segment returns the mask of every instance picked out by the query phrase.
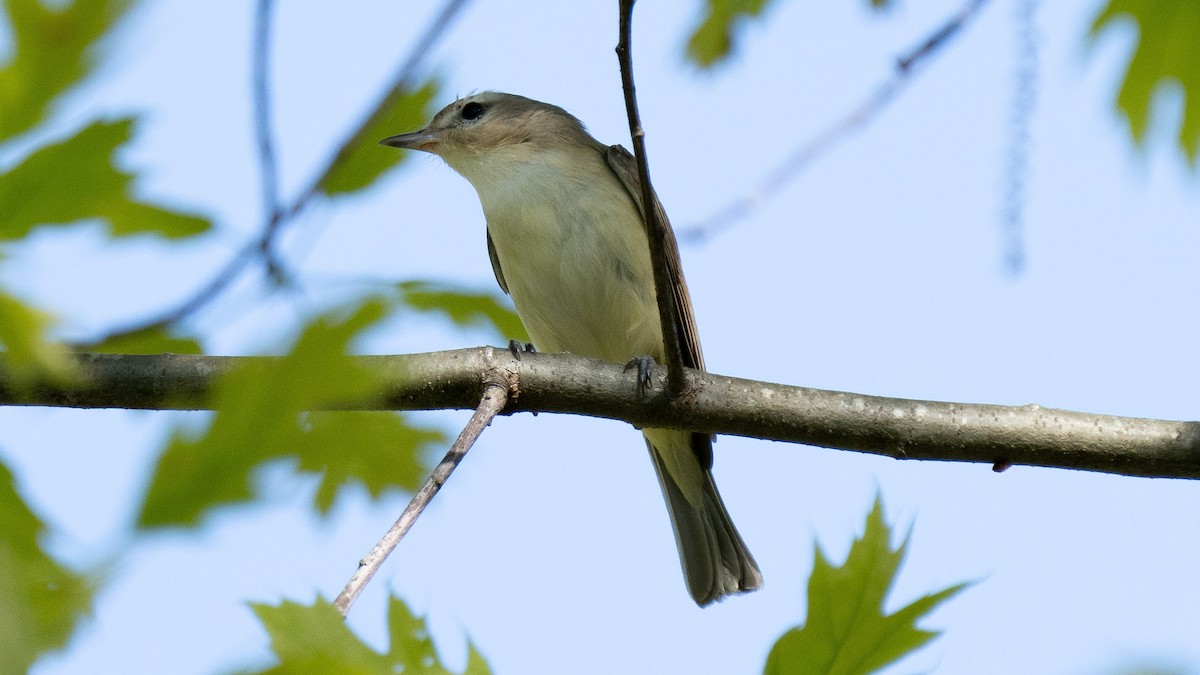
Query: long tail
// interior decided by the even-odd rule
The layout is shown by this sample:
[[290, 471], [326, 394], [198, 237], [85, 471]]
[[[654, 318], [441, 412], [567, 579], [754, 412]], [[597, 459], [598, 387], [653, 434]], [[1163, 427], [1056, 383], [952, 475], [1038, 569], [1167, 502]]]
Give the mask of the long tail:
[[649, 450], [668, 507], [683, 570], [690, 593], [698, 605], [703, 606], [732, 594], [751, 591], [761, 587], [762, 577], [757, 565], [731, 520], [717, 489], [710, 469], [702, 464], [693, 447], [693, 442], [710, 443], [707, 437], [687, 432], [647, 429], [645, 433]]

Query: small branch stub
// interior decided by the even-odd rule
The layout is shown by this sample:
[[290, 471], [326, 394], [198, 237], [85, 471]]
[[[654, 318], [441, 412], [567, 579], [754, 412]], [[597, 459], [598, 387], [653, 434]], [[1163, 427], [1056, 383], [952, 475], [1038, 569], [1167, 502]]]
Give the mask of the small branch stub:
[[365, 586], [415, 523], [417, 519], [463, 459], [470, 448], [495, 416], [506, 406], [509, 399], [508, 386], [492, 383], [485, 387], [478, 407], [442, 461], [438, 464], [391, 528], [367, 555], [361, 559], [357, 570], [333, 603], [344, 617]]

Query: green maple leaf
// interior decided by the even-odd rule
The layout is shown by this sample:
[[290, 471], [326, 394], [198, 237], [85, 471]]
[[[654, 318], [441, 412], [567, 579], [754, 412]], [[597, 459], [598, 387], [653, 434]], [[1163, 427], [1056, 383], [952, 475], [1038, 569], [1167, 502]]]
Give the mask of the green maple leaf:
[[20, 388], [36, 376], [46, 376], [62, 381], [68, 381], [75, 373], [75, 365], [65, 347], [50, 340], [50, 332], [53, 322], [51, 316], [25, 304], [16, 298], [0, 290], [0, 364], [6, 369], [8, 377]]
[[0, 5], [7, 16], [12, 37], [11, 59], [0, 67], [0, 139], [6, 139], [28, 130], [45, 118], [51, 102], [61, 94], [84, 80], [94, 70], [97, 43], [104, 34], [123, 17], [131, 4], [129, 0], [82, 0], [48, 3], [41, 0], [4, 0]]
[[388, 136], [420, 128], [432, 115], [429, 107], [438, 90], [438, 82], [431, 79], [415, 90], [399, 90], [391, 92], [379, 115], [357, 133], [353, 141], [345, 147], [343, 156], [336, 157], [332, 169], [320, 186], [321, 191], [329, 197], [356, 192], [370, 186], [387, 171], [398, 165], [412, 154], [379, 146], [378, 141]]
[[427, 313], [440, 313], [458, 327], [468, 327], [484, 325], [494, 328], [501, 338], [529, 341], [526, 331], [518, 316], [508, 303], [491, 293], [481, 292], [448, 284], [419, 280], [400, 282], [396, 287], [400, 294], [399, 301], [412, 310]]
[[348, 353], [349, 343], [360, 333], [378, 323], [387, 313], [387, 302], [371, 298], [349, 312], [333, 312], [316, 318], [306, 327], [285, 357], [251, 363], [224, 376], [217, 386], [213, 402], [214, 415], [210, 425], [200, 436], [177, 430], [159, 460], [139, 515], [139, 528], [194, 526], [213, 508], [252, 501], [256, 497], [255, 476], [268, 462], [289, 462], [300, 471], [321, 477], [314, 504], [321, 513], [329, 511], [340, 488], [358, 482], [375, 498], [391, 488], [415, 489], [424, 475], [419, 453], [430, 443], [443, 441], [443, 433], [410, 423], [404, 414], [389, 412], [309, 412], [332, 403], [365, 399], [379, 390], [379, 375], [357, 365]]
[[42, 653], [64, 647], [81, 619], [91, 612], [93, 584], [82, 576], [64, 567], [43, 550], [40, 540], [46, 536], [46, 526], [29, 508], [18, 493], [13, 476], [6, 466], [0, 463], [0, 607], [4, 608], [4, 622], [0, 630], [0, 673], [24, 673]]
[[113, 237], [141, 234], [156, 234], [170, 239], [193, 236], [209, 230], [212, 224], [204, 218], [145, 203], [132, 196], [133, 175], [115, 167], [115, 153], [131, 139], [135, 119], [125, 118], [112, 121], [95, 121], [68, 138], [38, 149], [9, 171], [0, 175], [0, 241], [24, 237], [35, 227], [56, 224], [69, 224], [96, 218], [102, 219], [109, 223]]
[[847, 675], [872, 673], [925, 645], [940, 633], [917, 628], [916, 622], [940, 604], [964, 589], [969, 584], [959, 584], [925, 596], [889, 615], [884, 613], [884, 603], [904, 556], [907, 542], [892, 550], [890, 544], [890, 529], [884, 521], [881, 501], [877, 499], [867, 521], [863, 537], [854, 542], [843, 565], [835, 568], [818, 546], [808, 589], [808, 619], [803, 626], [791, 629], [778, 639], [770, 652], [764, 671], [768, 675]]
[[728, 57], [733, 50], [736, 34], [742, 23], [751, 18], [760, 17], [772, 0], [708, 0], [706, 10], [700, 23], [693, 32], [687, 46], [687, 55], [697, 65], [703, 68], [709, 68]]
[[[276, 606], [256, 604], [250, 605], [270, 636], [272, 650], [280, 663], [272, 668], [256, 672], [261, 674], [364, 675], [453, 675], [441, 662], [430, 638], [424, 620], [413, 615], [403, 601], [393, 597], [389, 604], [389, 622], [390, 648], [387, 653], [376, 652], [351, 632], [337, 609], [321, 598], [308, 607], [288, 600]], [[462, 675], [487, 675], [490, 670], [480, 655], [469, 645], [468, 664]]]
[[203, 349], [197, 339], [178, 335], [171, 329], [163, 326], [155, 326], [116, 335], [97, 342], [75, 346], [77, 350], [98, 353], [125, 354], [160, 354], [164, 353], [183, 354], [203, 354]]
[[1183, 112], [1177, 135], [1178, 143], [1194, 166], [1200, 158], [1200, 4], [1192, 0], [1157, 0], [1153, 2], [1141, 2], [1134, 0], [1111, 0], [1092, 23], [1090, 35], [1093, 40], [1112, 26], [1129, 19], [1136, 26], [1138, 34], [1135, 51], [1125, 72], [1117, 98], [1117, 107], [1127, 118], [1134, 141], [1139, 144], [1145, 143], [1155, 107], [1161, 104], [1160, 91], [1171, 86], [1181, 87], [1183, 95]]

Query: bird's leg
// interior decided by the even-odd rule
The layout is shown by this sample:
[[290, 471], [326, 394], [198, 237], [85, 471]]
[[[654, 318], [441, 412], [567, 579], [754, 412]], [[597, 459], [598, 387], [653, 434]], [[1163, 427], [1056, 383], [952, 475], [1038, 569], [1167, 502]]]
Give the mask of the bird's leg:
[[516, 359], [520, 360], [522, 352], [527, 353], [536, 353], [536, 349], [532, 343], [524, 343], [515, 339], [510, 339], [508, 346], [509, 351], [511, 352]]
[[653, 357], [647, 355], [635, 357], [628, 362], [625, 367], [626, 372], [635, 367], [637, 368], [637, 384], [639, 394], [645, 395], [650, 387], [652, 374], [655, 363]]

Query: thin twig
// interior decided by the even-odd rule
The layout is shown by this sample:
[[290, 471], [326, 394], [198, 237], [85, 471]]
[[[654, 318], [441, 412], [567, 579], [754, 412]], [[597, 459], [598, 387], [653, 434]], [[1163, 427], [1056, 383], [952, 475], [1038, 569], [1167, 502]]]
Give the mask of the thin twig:
[[446, 455], [433, 471], [391, 528], [367, 555], [360, 560], [359, 567], [333, 602], [343, 616], [347, 615], [351, 606], [386, 559], [397, 546], [423, 511], [447, 480], [483, 431], [508, 402], [508, 389], [498, 384], [489, 384], [485, 389], [478, 407]]
[[685, 379], [680, 338], [675, 319], [678, 313], [666, 261], [666, 231], [659, 215], [650, 178], [644, 140], [645, 132], [641, 125], [636, 99], [631, 52], [631, 29], [634, 0], [619, 0], [619, 39], [616, 47], [634, 155], [637, 163], [641, 189], [641, 197], [653, 269], [655, 286], [664, 341], [664, 355], [667, 362], [669, 390], [676, 393], [684, 390]]
[[254, 125], [261, 178], [262, 203], [265, 225], [258, 247], [259, 253], [263, 256], [269, 276], [278, 280], [283, 276], [282, 268], [275, 254], [273, 246], [274, 236], [282, 220], [281, 216], [276, 152], [271, 132], [271, 105], [269, 81], [270, 28], [271, 24], [272, 0], [259, 0], [256, 4], [252, 74], [252, 95], [254, 111]]
[[[145, 331], [166, 328], [180, 322], [210, 303], [237, 279], [250, 263], [260, 258], [266, 261], [269, 275], [275, 276], [279, 271], [273, 252], [273, 245], [280, 230], [300, 214], [317, 194], [324, 183], [350, 152], [357, 137], [380, 116], [396, 93], [410, 87], [423, 61], [463, 7], [467, 4], [467, 0], [447, 0], [442, 9], [429, 25], [394, 75], [387, 91], [358, 125], [346, 135], [314, 181], [302, 191], [286, 206], [277, 201], [267, 209], [261, 234], [234, 255], [209, 281], [179, 305], [153, 318], [120, 328], [81, 344], [81, 348], [97, 345], [105, 341]], [[256, 65], [259, 61], [258, 54], [262, 52], [263, 78], [262, 91], [267, 91], [266, 45], [258, 43], [259, 34], [265, 41], [266, 27], [260, 23], [256, 32]], [[258, 115], [262, 118], [269, 117], [265, 101], [259, 102]], [[259, 152], [262, 157], [264, 135], [259, 131]], [[261, 19], [266, 11], [260, 3], [258, 10]], [[268, 181], [264, 173], [264, 185]]]
[[970, 0], [918, 46], [898, 58], [892, 76], [877, 88], [849, 114], [802, 145], [771, 171], [749, 193], [734, 200], [697, 224], [679, 230], [680, 239], [689, 243], [699, 243], [728, 229], [747, 218], [760, 206], [779, 192], [797, 176], [838, 144], [876, 119], [910, 82], [913, 74], [933, 56], [937, 54], [982, 8], [989, 0]]
[[243, 268], [256, 258], [257, 248], [248, 246], [239, 251], [226, 263], [224, 267], [191, 297], [176, 307], [152, 319], [119, 328], [85, 342], [73, 343], [72, 348], [77, 351], [87, 351], [107, 341], [143, 332], [164, 329], [176, 324], [196, 312], [218, 295], [236, 279]]

